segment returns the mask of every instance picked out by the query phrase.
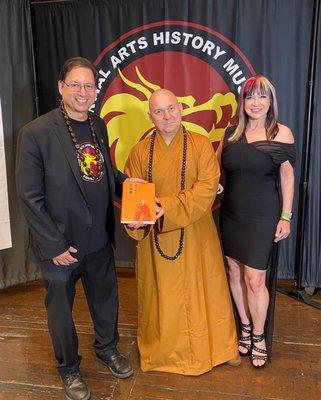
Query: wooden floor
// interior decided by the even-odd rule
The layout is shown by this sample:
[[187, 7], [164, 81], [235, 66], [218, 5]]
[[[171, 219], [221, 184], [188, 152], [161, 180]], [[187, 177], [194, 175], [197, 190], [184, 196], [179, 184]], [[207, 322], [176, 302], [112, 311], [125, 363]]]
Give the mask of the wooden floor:
[[[81, 366], [83, 375], [92, 391], [92, 399], [169, 400], [239, 400], [258, 399], [281, 400], [321, 400], [321, 311], [301, 303], [282, 294], [278, 294], [276, 308], [276, 323], [274, 341], [274, 357], [272, 363], [262, 370], [255, 370], [245, 357], [240, 367], [218, 366], [210, 372], [198, 377], [189, 377], [166, 373], [141, 373], [135, 337], [137, 325], [137, 305], [135, 279], [131, 276], [123, 276], [119, 278], [120, 298], [120, 312], [119, 325], [120, 337], [119, 350], [130, 357], [135, 370], [134, 376], [126, 380], [117, 380], [102, 366], [95, 361], [91, 346], [93, 339], [91, 322], [82, 291], [80, 287], [74, 309], [74, 314], [80, 341], [80, 353], [84, 357]], [[44, 291], [39, 281], [4, 290], [0, 294], [0, 400], [41, 399], [65, 399], [56, 371], [54, 359], [46, 324], [46, 318], [43, 302]]]

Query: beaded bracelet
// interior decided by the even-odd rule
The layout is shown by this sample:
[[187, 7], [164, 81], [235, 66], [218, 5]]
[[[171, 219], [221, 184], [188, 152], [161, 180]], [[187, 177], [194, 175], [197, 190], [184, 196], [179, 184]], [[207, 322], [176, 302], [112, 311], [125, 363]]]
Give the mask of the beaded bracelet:
[[291, 222], [292, 216], [294, 214], [290, 213], [289, 213], [282, 211], [281, 213], [280, 220], [282, 220], [286, 221]]

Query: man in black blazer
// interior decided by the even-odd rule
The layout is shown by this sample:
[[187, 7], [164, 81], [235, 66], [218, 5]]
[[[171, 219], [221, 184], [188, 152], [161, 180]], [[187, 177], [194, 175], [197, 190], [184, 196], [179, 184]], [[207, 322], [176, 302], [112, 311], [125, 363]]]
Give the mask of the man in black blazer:
[[116, 346], [119, 338], [117, 328], [118, 298], [113, 251], [114, 239], [114, 222], [113, 202], [115, 193], [120, 197], [122, 183], [127, 177], [112, 166], [108, 149], [108, 139], [104, 122], [88, 111], [96, 98], [98, 77], [95, 68], [87, 59], [76, 57], [66, 61], [61, 71], [58, 86], [61, 97], [60, 107], [32, 121], [21, 130], [17, 169], [17, 186], [23, 212], [35, 241], [36, 252], [39, 257], [44, 285], [47, 291], [45, 302], [48, 318], [48, 325], [60, 373], [67, 398], [78, 400], [90, 399], [90, 392], [79, 371], [80, 357], [78, 353], [78, 340], [72, 316], [72, 311], [76, 281], [81, 278], [94, 326], [95, 334], [94, 347], [98, 361], [108, 367], [117, 378], [126, 378], [132, 375], [133, 371], [128, 359], [118, 352]]

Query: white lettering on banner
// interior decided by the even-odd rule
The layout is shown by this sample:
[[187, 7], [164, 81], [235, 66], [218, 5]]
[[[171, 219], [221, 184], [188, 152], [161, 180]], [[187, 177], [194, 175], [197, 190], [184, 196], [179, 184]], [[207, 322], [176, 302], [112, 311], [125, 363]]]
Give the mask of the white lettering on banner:
[[99, 69], [99, 74], [104, 78], [106, 79], [110, 74], [111, 73], [110, 70], [106, 71], [107, 72], [100, 70]]
[[198, 49], [202, 48], [204, 43], [204, 39], [203, 38], [199, 36], [195, 36], [192, 40], [191, 44], [193, 48]]
[[[227, 52], [218, 45], [213, 42], [198, 35], [194, 35], [191, 33], [175, 31], [171, 32], [169, 31], [154, 32], [152, 36], [152, 41], [151, 45], [156, 46], [162, 46], [166, 44], [176, 45], [191, 46], [193, 49], [201, 51], [216, 60], [223, 56]], [[110, 61], [113, 69], [120, 68], [122, 63], [131, 56], [136, 53], [138, 49], [141, 50], [145, 49], [150, 45], [145, 36], [143, 36], [125, 43], [117, 50], [117, 54], [112, 54], [110, 57]], [[245, 79], [241, 70], [239, 71], [239, 65], [235, 63], [234, 59], [230, 58], [222, 67], [232, 76], [233, 81], [236, 85], [240, 85]], [[99, 80], [98, 90], [100, 90], [105, 80], [110, 73], [110, 71], [104, 72], [105, 71], [100, 71], [101, 78]]]
[[[199, 35], [195, 36], [193, 34], [184, 32], [182, 33], [177, 31], [171, 32], [166, 31], [166, 32], [153, 33], [153, 46], [168, 44], [181, 44], [184, 46], [190, 46], [197, 50], [201, 50], [202, 52], [206, 53], [210, 56], [212, 56], [214, 60], [216, 60], [223, 55], [227, 52], [223, 50], [217, 45], [210, 40], [206, 40]], [[214, 50], [214, 55], [212, 54]]]
[[126, 58], [130, 56], [130, 54], [127, 50], [126, 47], [122, 47], [118, 50], [118, 54], [120, 58], [122, 61]]
[[116, 69], [120, 63], [126, 59], [137, 52], [137, 47], [141, 50], [145, 49], [148, 45], [148, 43], [145, 37], [141, 37], [136, 40], [133, 40], [127, 43], [122, 47], [118, 50], [117, 55], [112, 55], [110, 58], [112, 65], [113, 68]]
[[159, 32], [161, 33], [154, 33], [153, 36], [153, 42], [154, 46], [158, 45], [159, 43], [160, 45], [164, 44], [164, 32]]
[[239, 70], [240, 68], [238, 64], [235, 64], [235, 60], [232, 58], [230, 58], [223, 66], [223, 67], [229, 74], [232, 78], [233, 82], [237, 85], [239, 85], [238, 88], [238, 93], [240, 93], [241, 88], [240, 84], [246, 80], [246, 79], [243, 74], [242, 70]]
[[181, 34], [185, 37], [184, 43], [183, 43], [186, 47], [189, 43], [189, 40], [192, 36], [193, 38], [193, 35], [188, 33], [183, 32], [185, 33]]
[[[216, 67], [220, 69], [219, 74], [226, 73], [231, 77], [230, 80], [235, 85], [235, 89], [240, 93], [241, 85], [246, 79], [248, 72], [244, 73], [242, 69], [244, 66], [240, 59], [240, 65], [231, 55], [229, 46], [222, 43], [217, 44], [215, 39], [210, 40], [208, 32], [198, 32], [198, 35], [188, 32], [182, 32], [178, 30], [170, 31], [171, 30], [159, 31], [157, 27], [157, 32], [145, 33], [145, 36], [140, 36], [134, 39], [132, 37], [122, 41], [112, 50], [106, 58], [108, 63], [104, 65], [104, 70], [99, 69], [98, 90], [98, 94], [104, 88], [106, 80], [110, 79], [109, 75], [115, 70], [120, 70], [131, 61], [130, 58], [139, 56], [139, 51], [149, 48], [146, 54], [150, 54], [154, 51], [175, 51], [176, 45], [179, 51], [185, 51], [184, 47], [192, 49], [192, 54], [201, 58], [207, 57], [217, 62]], [[96, 103], [91, 108], [92, 112], [95, 108]], [[211, 64], [211, 60], [206, 61]]]
[[204, 53], [206, 52], [210, 57], [212, 53], [212, 51], [215, 47], [215, 44], [212, 42], [208, 40], [207, 40], [204, 45], [202, 49], [202, 50]]
[[136, 49], [135, 46], [136, 40], [134, 40], [128, 43], [127, 44], [126, 46], [130, 48], [130, 49], [133, 54], [136, 53]]
[[[111, 60], [112, 65], [114, 69], [118, 66], [117, 65], [121, 63], [121, 61], [118, 57], [114, 56], [111, 56], [110, 60]], [[118, 51], [121, 51], [122, 47], [121, 49]]]
[[145, 37], [141, 37], [137, 39], [137, 41], [139, 45], [140, 46], [138, 46], [140, 50], [141, 48], [141, 50], [146, 48], [148, 45], [147, 41]]
[[238, 64], [234, 64], [234, 59], [232, 58], [229, 59], [223, 66], [228, 73], [232, 76], [235, 72], [235, 71], [239, 69], [239, 68]]
[[[217, 45], [210, 40], [206, 40], [199, 35], [195, 36], [191, 33], [175, 31], [173, 32], [165, 31], [167, 32], [159, 32], [153, 34], [153, 45], [155, 46], [167, 44], [172, 44], [174, 45], [181, 44], [184, 46], [190, 46], [197, 50], [201, 50], [202, 52], [207, 53], [210, 57], [211, 55], [215, 61], [221, 56], [227, 52], [223, 50]], [[212, 54], [214, 49], [214, 56]]]
[[[97, 93], [98, 95], [100, 91], [103, 86], [104, 83], [110, 74], [111, 72], [110, 70], [106, 71], [106, 72], [100, 69], [98, 73], [98, 88]], [[94, 106], [91, 106], [90, 111], [92, 111], [94, 110]]]
[[226, 54], [226, 51], [222, 50], [221, 52], [220, 46], [216, 46], [215, 55], [212, 57], [216, 60], [218, 60], [216, 59], [224, 54]]
[[172, 33], [172, 44], [179, 44], [180, 42], [180, 32], [175, 31], [175, 32]]

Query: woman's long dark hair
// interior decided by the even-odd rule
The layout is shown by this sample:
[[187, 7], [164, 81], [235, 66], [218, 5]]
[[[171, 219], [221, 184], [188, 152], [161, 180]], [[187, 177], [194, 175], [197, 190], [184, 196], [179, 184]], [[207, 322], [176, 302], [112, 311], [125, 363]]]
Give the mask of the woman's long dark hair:
[[270, 100], [270, 106], [266, 118], [265, 126], [266, 130], [266, 136], [267, 140], [273, 140], [276, 136], [279, 130], [278, 123], [278, 108], [275, 89], [271, 82], [265, 77], [261, 75], [257, 75], [247, 79], [242, 86], [241, 91], [239, 96], [237, 113], [238, 117], [236, 129], [229, 139], [230, 142], [236, 142], [244, 135], [249, 119], [244, 109], [245, 98], [256, 93], [267, 95]]

